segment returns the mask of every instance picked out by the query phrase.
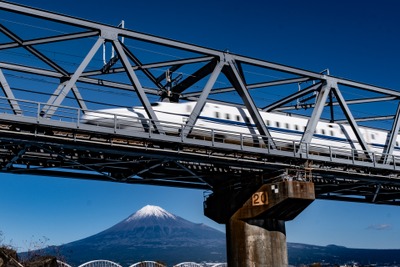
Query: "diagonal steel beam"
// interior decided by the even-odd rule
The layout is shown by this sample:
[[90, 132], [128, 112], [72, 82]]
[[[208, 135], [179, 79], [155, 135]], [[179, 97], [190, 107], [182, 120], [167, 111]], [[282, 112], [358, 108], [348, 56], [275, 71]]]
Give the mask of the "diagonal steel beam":
[[[161, 165], [166, 163], [170, 160], [164, 160], [160, 162], [159, 162], [144, 169], [143, 169], [135, 174], [134, 176], [138, 176], [142, 175], [142, 174], [150, 171], [151, 170], [161, 166]], [[128, 177], [131, 178], [133, 177]]]
[[25, 145], [24, 147], [20, 149], [18, 153], [8, 162], [6, 166], [4, 166], [2, 170], [5, 171], [5, 170], [9, 170], [15, 162], [17, 162], [30, 146], [31, 145]]
[[209, 183], [208, 183], [201, 177], [185, 166], [179, 162], [178, 161], [174, 161], [175, 165], [176, 164], [183, 169], [193, 176], [193, 177], [198, 179], [199, 180], [203, 183], [208, 185], [212, 188], [214, 187]]
[[3, 73], [0, 68], [0, 87], [2, 88], [5, 95], [6, 96], [9, 103], [14, 114], [19, 115], [17, 114], [22, 114], [22, 111], [18, 103], [15, 98], [13, 93]]
[[236, 64], [238, 72], [244, 83], [247, 87], [248, 89], [248, 85], [246, 81], [246, 77], [244, 73], [243, 67], [241, 63], [242, 62], [237, 61]]
[[383, 157], [384, 163], [390, 163], [390, 156], [392, 155], [400, 127], [400, 102], [397, 107], [396, 114], [395, 114], [391, 130], [390, 131], [387, 136], [387, 137], [383, 151]]
[[[174, 65], [169, 68], [168, 69], [167, 71], [172, 75], [173, 73], [181, 67], [184, 65], [181, 64], [179, 65]], [[167, 76], [165, 72], [164, 73], [160, 75], [156, 78], [156, 82], [159, 83], [164, 80], [167, 79]], [[160, 85], [162, 86], [161, 83]]]
[[83, 98], [80, 93], [78, 88], [75, 83], [72, 88], [72, 91], [76, 100], [77, 100], [79, 106], [81, 110], [85, 111], [88, 110], [88, 109], [85, 103]]
[[273, 141], [272, 137], [261, 116], [256, 105], [255, 104], [244, 82], [241, 77], [239, 72], [236, 67], [234, 59], [228, 54], [225, 54], [225, 59], [230, 66], [223, 69], [225, 75], [231, 83], [236, 89], [238, 93], [242, 99], [248, 111], [256, 126], [259, 133], [262, 137], [265, 144], [270, 147], [275, 148], [276, 147]]
[[156, 78], [147, 68], [143, 68], [143, 64], [125, 45], [121, 43], [122, 48], [123, 46], [124, 51], [126, 54], [137, 66], [158, 88], [162, 88], [162, 86], [159, 81], [158, 82]]
[[98, 38], [97, 40], [89, 52], [79, 66], [75, 72], [71, 77], [65, 84], [65, 87], [62, 88], [57, 96], [52, 103], [48, 101], [48, 104], [52, 106], [46, 111], [44, 116], [48, 118], [52, 116], [55, 112], [57, 108], [65, 98], [71, 89], [76, 83], [83, 71], [87, 66], [94, 56], [100, 47], [104, 42], [104, 38]]
[[194, 84], [208, 75], [213, 71], [215, 64], [215, 60], [211, 60], [211, 61], [196, 71], [181, 82], [175, 86], [171, 88], [171, 92], [175, 94], [179, 94], [183, 92], [183, 91], [187, 89]]
[[117, 39], [113, 40], [113, 44], [118, 55], [125, 69], [132, 84], [136, 90], [137, 95], [143, 106], [151, 122], [155, 129], [159, 133], [164, 133], [161, 125], [148, 99], [138, 78], [134, 72], [132, 67], [124, 50], [120, 42]]
[[[332, 85], [330, 82], [327, 82], [320, 90], [316, 100], [315, 107], [310, 118], [307, 123], [306, 128], [302, 136], [300, 143], [306, 145], [310, 144], [314, 134], [317, 125], [322, 113], [324, 107], [330, 92]], [[302, 147], [301, 145], [300, 150], [304, 149], [303, 145]]]
[[381, 188], [381, 184], [378, 184], [376, 190], [372, 199], [372, 203], [376, 203], [375, 202], [378, 196], [379, 192]]
[[221, 71], [225, 63], [221, 61], [216, 64], [212, 73], [204, 88], [202, 93], [189, 117], [187, 122], [182, 130], [181, 134], [182, 138], [186, 138], [187, 136], [192, 130], [206, 102], [207, 98]]
[[48, 110], [52, 107], [54, 102], [60, 94], [63, 89], [66, 85], [68, 81], [64, 81], [59, 84], [54, 92], [50, 97], [47, 102], [43, 107], [40, 114], [42, 115], [40, 116], [44, 116]]
[[317, 90], [321, 87], [322, 84], [321, 83], [317, 83], [317, 84], [311, 86], [295, 93], [291, 95], [286, 97], [283, 99], [271, 104], [266, 107], [265, 106], [262, 110], [266, 112], [269, 112], [278, 108], [290, 102], [308, 94]]
[[332, 90], [334, 94], [348, 121], [356, 137], [359, 144], [363, 150], [365, 155], [370, 159], [373, 160], [372, 156], [370, 155], [369, 150], [367, 144], [364, 139], [354, 118], [349, 108], [338, 87], [337, 83], [334, 83]]
[[29, 45], [24, 45], [23, 40], [21, 39], [15, 34], [9, 30], [1, 24], [0, 25], [0, 31], [16, 42], [22, 47], [34, 55], [42, 61], [63, 75], [68, 77], [68, 72], [66, 71], [54, 62], [37, 50], [31, 46]]
[[[60, 95], [62, 91], [66, 86], [68, 82], [69, 81], [65, 81], [58, 86], [56, 90], [49, 99], [42, 109], [40, 113], [41, 116], [48, 116], [51, 114], [47, 112], [52, 109], [56, 109], [54, 102]], [[87, 107], [76, 85], [77, 84], [73, 84], [72, 88], [71, 88], [75, 98], [76, 99], [81, 110], [86, 111]]]

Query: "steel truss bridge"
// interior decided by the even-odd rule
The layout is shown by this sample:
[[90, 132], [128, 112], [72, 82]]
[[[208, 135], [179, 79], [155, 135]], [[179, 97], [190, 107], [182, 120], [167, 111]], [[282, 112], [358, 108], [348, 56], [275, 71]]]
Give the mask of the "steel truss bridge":
[[[266, 183], [278, 179], [296, 179], [314, 182], [317, 198], [394, 205], [400, 204], [400, 159], [393, 154], [399, 129], [400, 91], [379, 87], [332, 76], [329, 71], [315, 72], [137, 32], [119, 26], [111, 26], [2, 1], [0, 5], [0, 119], [0, 168], [3, 173], [78, 178], [134, 184], [145, 184], [194, 188], [213, 191], [239, 188]], [[238, 136], [237, 142], [228, 142], [212, 129], [199, 128], [195, 123], [206, 103], [227, 104], [247, 108], [259, 134], [255, 136], [228, 132], [223, 134]], [[143, 106], [148, 116], [147, 129], [121, 126], [115, 116], [114, 127], [104, 127], [82, 123], [81, 117], [90, 110], [131, 106]], [[339, 148], [313, 145], [317, 124], [321, 121], [349, 125], [362, 149], [358, 151], [352, 149], [344, 151]], [[299, 141], [281, 140], [271, 137], [271, 127], [261, 118], [260, 111], [300, 116], [309, 120]], [[171, 102], [196, 101], [193, 109], [185, 122], [159, 121], [151, 103], [160, 99]], [[369, 152], [367, 140], [360, 130], [359, 125], [378, 127], [389, 132], [381, 154]], [[196, 130], [204, 133], [201, 138], [193, 134]], [[178, 134], [169, 134], [172, 129], [179, 129]], [[253, 139], [260, 143], [255, 147]]]

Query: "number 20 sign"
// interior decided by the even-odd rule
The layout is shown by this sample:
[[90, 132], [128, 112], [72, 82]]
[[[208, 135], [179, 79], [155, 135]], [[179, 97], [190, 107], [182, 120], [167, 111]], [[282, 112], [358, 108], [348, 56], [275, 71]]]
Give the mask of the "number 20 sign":
[[254, 206], [267, 205], [268, 203], [268, 197], [267, 192], [257, 192], [252, 195], [252, 205]]

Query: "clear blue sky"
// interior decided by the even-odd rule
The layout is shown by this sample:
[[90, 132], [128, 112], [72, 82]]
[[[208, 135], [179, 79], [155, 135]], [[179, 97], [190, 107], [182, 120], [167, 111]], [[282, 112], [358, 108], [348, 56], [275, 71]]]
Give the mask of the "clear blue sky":
[[[386, 1], [261, 1], [158, 1], [138, 1], [124, 0], [111, 2], [102, 0], [95, 1], [61, 0], [15, 0], [15, 2], [108, 24], [116, 25], [123, 19], [129, 29], [169, 38], [244, 55], [319, 72], [329, 67], [332, 75], [400, 90], [400, 83], [398, 77], [400, 57], [400, 3], [394, 0]], [[32, 249], [34, 245], [48, 239], [46, 245], [57, 245], [77, 240], [99, 232], [117, 223], [147, 204], [158, 205], [172, 213], [194, 222], [203, 222], [220, 230], [225, 227], [214, 223], [203, 215], [203, 192], [194, 190], [132, 185], [32, 176], [15, 176], [0, 174], [0, 230], [3, 234], [3, 243], [10, 244], [21, 250]], [[316, 201], [292, 222], [287, 222], [287, 241], [320, 245], [333, 244], [356, 248], [400, 248], [400, 207], [382, 206], [326, 201]]]

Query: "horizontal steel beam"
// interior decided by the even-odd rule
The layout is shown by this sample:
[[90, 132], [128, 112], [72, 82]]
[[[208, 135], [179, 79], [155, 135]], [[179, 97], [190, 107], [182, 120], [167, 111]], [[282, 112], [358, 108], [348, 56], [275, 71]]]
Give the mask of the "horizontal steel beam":
[[[311, 79], [302, 77], [300, 78], [294, 78], [281, 80], [264, 82], [249, 84], [247, 86], [248, 89], [256, 89], [275, 86], [284, 85], [303, 82], [309, 81]], [[215, 94], [231, 92], [237, 90], [233, 87], [227, 87], [225, 88], [221, 88], [215, 89], [210, 92], [210, 94]], [[200, 95], [201, 91], [197, 92], [187, 93], [182, 94], [182, 97], [195, 97]]]
[[15, 42], [3, 44], [0, 45], [0, 50], [4, 49], [20, 47], [21, 46], [27, 46], [44, 44], [64, 41], [77, 39], [90, 37], [99, 35], [99, 33], [95, 31], [91, 31], [87, 32], [69, 34], [66, 34], [58, 36], [46, 37], [37, 39], [29, 40], [24, 40], [20, 42], [22, 43]]

